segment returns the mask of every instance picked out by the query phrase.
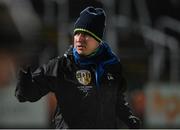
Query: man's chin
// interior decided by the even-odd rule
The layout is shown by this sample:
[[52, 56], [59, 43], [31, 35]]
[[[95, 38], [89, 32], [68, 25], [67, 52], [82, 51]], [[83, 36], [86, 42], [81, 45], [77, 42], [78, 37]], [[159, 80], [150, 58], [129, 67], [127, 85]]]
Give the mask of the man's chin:
[[77, 51], [79, 55], [85, 55], [83, 51]]
[[80, 56], [86, 56], [87, 54], [86, 53], [81, 51], [77, 51]]

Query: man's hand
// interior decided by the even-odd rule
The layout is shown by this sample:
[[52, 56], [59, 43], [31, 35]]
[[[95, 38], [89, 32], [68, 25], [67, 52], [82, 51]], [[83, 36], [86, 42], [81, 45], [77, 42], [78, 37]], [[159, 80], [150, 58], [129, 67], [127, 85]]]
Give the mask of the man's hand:
[[[21, 70], [19, 71], [19, 75], [18, 80], [20, 81], [21, 85], [25, 85], [23, 83], [27, 84], [25, 83], [32, 80], [32, 76], [31, 71], [29, 66], [27, 69], [27, 71]], [[21, 83], [21, 81], [22, 81], [22, 82]]]
[[23, 102], [27, 101], [25, 97], [26, 93], [27, 91], [28, 93], [28, 88], [32, 81], [32, 76], [31, 71], [29, 66], [27, 69], [27, 72], [23, 70], [20, 70], [18, 76], [18, 81], [16, 89], [15, 96], [18, 98], [19, 102]]

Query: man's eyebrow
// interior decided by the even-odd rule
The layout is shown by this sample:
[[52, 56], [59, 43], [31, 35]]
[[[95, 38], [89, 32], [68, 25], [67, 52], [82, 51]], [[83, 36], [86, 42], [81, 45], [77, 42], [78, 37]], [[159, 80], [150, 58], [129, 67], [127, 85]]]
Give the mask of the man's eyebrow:
[[78, 30], [80, 31], [76, 31], [76, 33], [80, 33], [86, 35], [90, 35], [86, 32], [82, 31]]

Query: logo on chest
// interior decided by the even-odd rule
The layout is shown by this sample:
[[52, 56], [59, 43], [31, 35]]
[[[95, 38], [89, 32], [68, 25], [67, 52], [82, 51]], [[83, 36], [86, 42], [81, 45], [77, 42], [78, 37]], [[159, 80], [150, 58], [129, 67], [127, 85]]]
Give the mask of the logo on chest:
[[88, 85], [91, 81], [91, 75], [90, 71], [86, 70], [78, 70], [76, 73], [76, 78], [79, 82], [80, 83], [84, 85]]
[[111, 73], [107, 73], [107, 79], [110, 80], [114, 80], [114, 78], [112, 74]]

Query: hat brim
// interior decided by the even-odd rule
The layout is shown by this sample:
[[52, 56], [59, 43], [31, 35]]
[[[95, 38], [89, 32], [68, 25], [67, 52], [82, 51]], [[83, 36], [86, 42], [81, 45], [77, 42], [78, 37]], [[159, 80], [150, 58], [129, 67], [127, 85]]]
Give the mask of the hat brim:
[[101, 39], [96, 35], [92, 32], [86, 29], [81, 28], [78, 28], [74, 29], [74, 35], [78, 32], [84, 32], [88, 34], [93, 37], [93, 38], [99, 42], [102, 42], [102, 39]]

